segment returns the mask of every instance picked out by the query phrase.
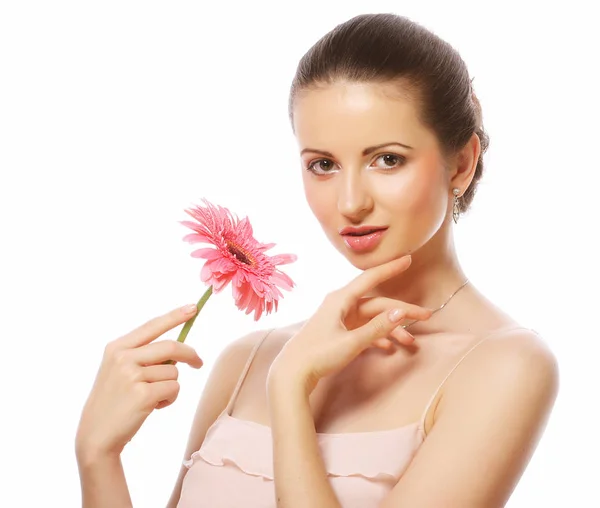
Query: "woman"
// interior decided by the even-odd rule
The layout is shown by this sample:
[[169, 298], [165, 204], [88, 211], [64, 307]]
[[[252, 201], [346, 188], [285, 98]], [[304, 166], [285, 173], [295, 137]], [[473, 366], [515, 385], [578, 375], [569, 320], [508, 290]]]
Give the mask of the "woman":
[[[226, 347], [213, 367], [193, 421], [183, 464], [168, 507], [374, 507], [487, 508], [504, 506], [534, 451], [556, 398], [558, 377], [555, 359], [535, 332], [521, 326], [470, 285], [458, 261], [453, 242], [453, 222], [470, 207], [483, 170], [482, 157], [488, 143], [467, 69], [456, 50], [427, 30], [405, 18], [389, 14], [360, 15], [335, 28], [312, 47], [300, 62], [291, 89], [289, 108], [292, 127], [299, 144], [304, 185], [308, 204], [336, 249], [364, 273], [344, 287], [331, 292], [311, 319], [285, 328], [249, 334]], [[200, 368], [202, 361], [189, 346], [172, 341], [152, 341], [190, 318], [188, 314], [177, 308], [109, 344], [94, 387], [83, 412], [77, 436], [77, 450], [85, 508], [131, 505], [119, 454], [153, 409], [167, 406], [177, 398], [177, 367], [163, 364], [168, 358]]]

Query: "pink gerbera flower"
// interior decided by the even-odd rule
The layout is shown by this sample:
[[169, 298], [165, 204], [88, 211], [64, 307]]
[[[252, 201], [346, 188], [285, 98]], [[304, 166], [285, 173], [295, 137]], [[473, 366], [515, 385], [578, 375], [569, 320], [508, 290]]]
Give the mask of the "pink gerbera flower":
[[206, 259], [201, 272], [201, 280], [212, 287], [215, 293], [220, 291], [231, 282], [234, 300], [237, 307], [248, 314], [254, 311], [254, 321], [258, 320], [264, 312], [268, 314], [277, 308], [279, 299], [284, 298], [281, 289], [291, 290], [295, 284], [289, 276], [279, 270], [277, 266], [293, 262], [298, 258], [292, 254], [283, 254], [271, 256], [264, 253], [276, 244], [262, 244], [253, 237], [253, 230], [247, 217], [240, 220], [227, 209], [220, 206], [216, 206], [203, 199], [204, 207], [197, 206], [184, 210], [197, 222], [183, 221], [179, 222], [195, 232], [187, 235], [182, 240], [192, 243], [205, 243], [212, 244], [212, 248], [202, 248], [192, 252], [192, 257]]

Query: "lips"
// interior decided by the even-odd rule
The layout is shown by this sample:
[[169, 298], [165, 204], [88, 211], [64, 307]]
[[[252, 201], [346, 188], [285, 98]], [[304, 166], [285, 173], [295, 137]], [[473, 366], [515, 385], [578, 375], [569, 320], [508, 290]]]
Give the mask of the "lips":
[[339, 232], [342, 236], [363, 236], [387, 229], [386, 227], [376, 226], [362, 226], [360, 227], [346, 227], [342, 228]]
[[344, 242], [348, 248], [355, 252], [360, 253], [370, 252], [375, 249], [380, 242], [387, 228], [388, 227], [370, 226], [363, 226], [359, 227], [348, 227], [344, 228], [339, 231], [340, 235], [344, 238]]

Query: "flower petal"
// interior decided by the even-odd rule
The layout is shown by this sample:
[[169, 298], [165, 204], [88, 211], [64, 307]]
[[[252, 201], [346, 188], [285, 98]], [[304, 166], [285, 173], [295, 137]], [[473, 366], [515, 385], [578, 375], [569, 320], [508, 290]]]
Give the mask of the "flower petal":
[[295, 284], [289, 276], [281, 271], [277, 270], [272, 274], [270, 279], [272, 283], [276, 284], [284, 289], [289, 290], [293, 289], [295, 286]]
[[[264, 313], [268, 314], [277, 308], [279, 299], [284, 298], [280, 289], [291, 290], [295, 285], [291, 278], [276, 268], [277, 266], [292, 263], [298, 258], [292, 254], [282, 254], [270, 257], [265, 252], [275, 246], [275, 243], [263, 244], [254, 239], [252, 225], [247, 217], [240, 219], [226, 208], [211, 203], [203, 198], [203, 206], [194, 206], [184, 211], [197, 222], [181, 221], [182, 225], [192, 229], [194, 233], [186, 235], [183, 240], [192, 243], [211, 243], [215, 248], [201, 248], [192, 252], [192, 257], [206, 260], [200, 274], [201, 281], [213, 286], [213, 291], [218, 292], [231, 282], [233, 295], [236, 306], [248, 314], [254, 311], [254, 319], [258, 320]], [[236, 257], [232, 252], [239, 252]], [[238, 254], [243, 252], [243, 257]]]
[[213, 248], [206, 248], [202, 249], [199, 249], [192, 252], [191, 256], [195, 258], [201, 258], [205, 259], [210, 260], [218, 258], [223, 255], [219, 251]]
[[183, 237], [183, 241], [185, 241], [189, 243], [213, 243], [213, 240], [207, 236], [199, 233], [192, 233]]
[[275, 265], [279, 265], [288, 264], [296, 261], [297, 260], [297, 256], [293, 254], [281, 254], [279, 255], [273, 256], [270, 258], [271, 262]]
[[260, 247], [257, 247], [263, 252], [264, 252], [276, 246], [276, 243], [271, 243], [267, 244], [261, 244]]

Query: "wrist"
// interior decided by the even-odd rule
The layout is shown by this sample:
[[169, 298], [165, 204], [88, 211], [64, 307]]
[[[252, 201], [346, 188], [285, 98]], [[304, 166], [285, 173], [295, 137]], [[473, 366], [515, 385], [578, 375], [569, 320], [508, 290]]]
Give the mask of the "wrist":
[[101, 465], [121, 462], [120, 461], [120, 452], [116, 451], [112, 451], [91, 442], [76, 441], [75, 450], [76, 457], [79, 467], [84, 469], [93, 468]]
[[269, 397], [277, 397], [281, 394], [285, 398], [308, 398], [317, 384], [311, 381], [311, 377], [298, 373], [294, 373], [288, 370], [285, 372], [278, 372], [277, 369], [270, 369], [267, 379], [267, 389]]

